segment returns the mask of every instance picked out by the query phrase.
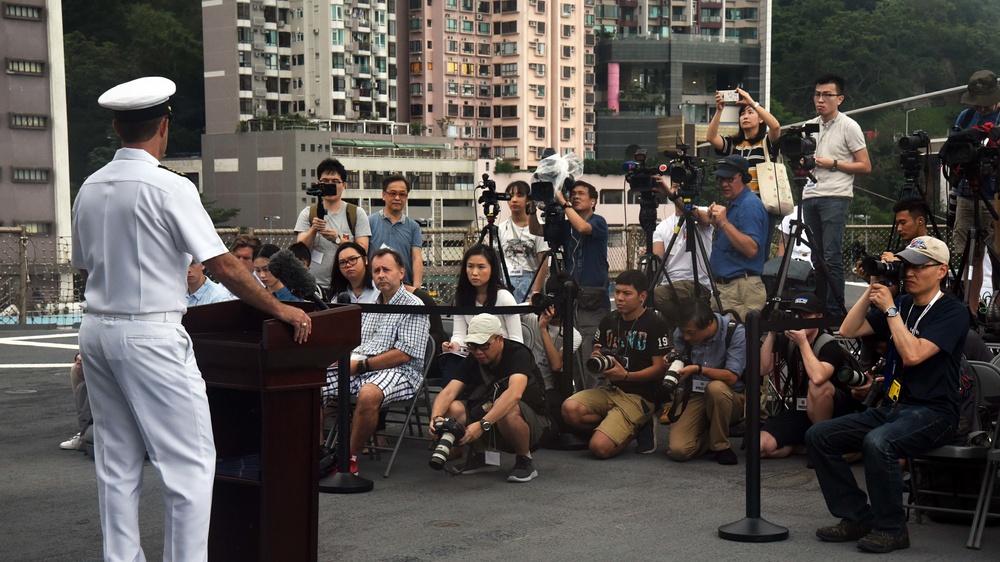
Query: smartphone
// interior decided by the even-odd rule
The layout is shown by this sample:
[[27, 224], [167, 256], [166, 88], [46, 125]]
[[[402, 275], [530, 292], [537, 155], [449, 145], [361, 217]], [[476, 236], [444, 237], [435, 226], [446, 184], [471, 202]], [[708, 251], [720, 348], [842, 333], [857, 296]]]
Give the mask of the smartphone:
[[734, 103], [739, 101], [740, 97], [739, 93], [735, 90], [722, 90], [720, 91], [723, 101], [729, 103]]

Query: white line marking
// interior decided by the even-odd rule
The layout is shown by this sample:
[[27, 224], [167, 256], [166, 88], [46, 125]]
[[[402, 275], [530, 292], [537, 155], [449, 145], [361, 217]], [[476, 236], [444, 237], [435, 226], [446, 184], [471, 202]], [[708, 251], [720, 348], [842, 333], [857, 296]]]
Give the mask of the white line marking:
[[6, 341], [0, 340], [0, 345], [24, 346], [29, 347], [38, 347], [73, 350], [78, 350], [79, 346], [75, 344], [64, 344], [46, 343], [26, 341]]
[[74, 365], [71, 363], [41, 363], [39, 364], [4, 364], [0, 365], [0, 369], [38, 369], [61, 368], [69, 368]]

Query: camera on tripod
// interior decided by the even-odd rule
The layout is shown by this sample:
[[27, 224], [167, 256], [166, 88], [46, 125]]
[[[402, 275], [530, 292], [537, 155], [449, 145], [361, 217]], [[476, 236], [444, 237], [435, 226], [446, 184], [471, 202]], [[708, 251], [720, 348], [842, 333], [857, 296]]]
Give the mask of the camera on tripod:
[[950, 170], [950, 176], [960, 180], [980, 181], [995, 176], [1000, 166], [1000, 151], [996, 143], [1000, 135], [1000, 130], [987, 123], [987, 124], [953, 132], [945, 142], [939, 154], [944, 166]]
[[787, 158], [793, 169], [808, 170], [815, 168], [815, 160], [814, 156], [817, 146], [817, 140], [811, 136], [819, 131], [819, 123], [808, 123], [801, 126], [788, 128], [778, 139], [778, 144], [781, 154]]
[[[654, 169], [646, 165], [647, 153], [646, 149], [638, 148], [631, 159], [622, 164], [622, 170], [626, 172], [625, 178], [628, 184], [630, 190], [643, 194], [652, 193], [654, 188], [654, 183], [652, 178], [654, 174]], [[662, 166], [657, 171], [661, 172], [666, 171], [666, 167]]]
[[452, 448], [456, 442], [461, 440], [464, 436], [466, 431], [465, 427], [455, 419], [447, 417], [434, 422], [434, 428], [435, 432], [439, 437], [439, 441], [433, 452], [429, 462], [430, 469], [441, 470], [447, 461]]
[[483, 173], [481, 182], [477, 185], [477, 189], [481, 189], [482, 193], [478, 199], [478, 203], [488, 206], [498, 205], [498, 201], [510, 201], [511, 195], [507, 193], [497, 193], [496, 182], [490, 178], [488, 173]]
[[676, 144], [676, 151], [664, 151], [664, 155], [672, 159], [666, 166], [666, 170], [670, 178], [671, 183], [681, 185], [676, 195], [687, 203], [699, 197], [705, 176], [705, 169], [709, 161], [705, 158], [690, 156], [686, 153], [690, 147], [685, 144]]
[[602, 348], [600, 351], [601, 355], [588, 358], [585, 365], [590, 372], [595, 374], [602, 373], [611, 369], [614, 367], [614, 360], [617, 360], [620, 364], [625, 365], [627, 361], [618, 348]]

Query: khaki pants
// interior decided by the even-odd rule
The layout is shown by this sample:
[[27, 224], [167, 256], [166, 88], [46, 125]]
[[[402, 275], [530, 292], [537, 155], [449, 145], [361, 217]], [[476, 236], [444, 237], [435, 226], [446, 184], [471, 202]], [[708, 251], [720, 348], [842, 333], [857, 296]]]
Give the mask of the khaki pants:
[[670, 425], [668, 454], [674, 461], [684, 461], [699, 457], [708, 451], [720, 451], [730, 448], [729, 437], [729, 426], [744, 419], [745, 394], [733, 392], [731, 387], [720, 381], [710, 381], [704, 393], [692, 393], [687, 406], [678, 420]]
[[747, 313], [752, 310], [761, 311], [765, 305], [767, 297], [765, 288], [759, 276], [751, 276], [723, 284], [716, 284], [723, 310], [735, 310], [741, 322], [745, 322]]
[[[674, 330], [679, 327], [681, 321], [679, 304], [695, 298], [695, 282], [691, 280], [672, 281], [672, 287], [668, 285], [660, 285], [654, 288], [654, 308], [663, 316], [668, 328], [667, 334], [671, 345], [673, 345]], [[700, 290], [700, 299], [707, 303], [710, 299], [710, 289], [702, 286]]]

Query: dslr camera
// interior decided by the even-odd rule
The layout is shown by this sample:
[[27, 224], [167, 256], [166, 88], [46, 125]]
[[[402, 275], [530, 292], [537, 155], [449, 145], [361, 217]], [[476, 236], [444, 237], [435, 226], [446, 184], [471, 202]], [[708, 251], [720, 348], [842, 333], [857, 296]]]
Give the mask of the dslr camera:
[[867, 256], [861, 259], [861, 268], [864, 272], [866, 276], [875, 277], [889, 281], [899, 282], [903, 277], [903, 261], [883, 262], [878, 256]]
[[434, 429], [439, 437], [439, 441], [433, 452], [429, 462], [430, 469], [441, 470], [447, 461], [452, 448], [456, 442], [460, 440], [464, 437], [466, 430], [464, 426], [455, 419], [447, 417], [434, 422]]
[[661, 383], [661, 395], [666, 396], [672, 396], [676, 390], [680, 382], [680, 376], [677, 372], [691, 361], [675, 348], [667, 353], [666, 357], [669, 363], [666, 373]]
[[595, 374], [607, 371], [614, 367], [614, 360], [618, 360], [620, 364], [625, 365], [627, 361], [617, 348], [602, 348], [600, 351], [602, 355], [588, 358], [585, 365], [590, 372]]

